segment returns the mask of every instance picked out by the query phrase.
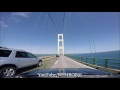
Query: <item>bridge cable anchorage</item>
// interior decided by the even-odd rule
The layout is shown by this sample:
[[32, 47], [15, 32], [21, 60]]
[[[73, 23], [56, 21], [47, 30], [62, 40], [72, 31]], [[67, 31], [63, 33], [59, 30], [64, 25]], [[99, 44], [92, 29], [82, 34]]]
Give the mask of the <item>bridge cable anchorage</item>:
[[50, 17], [51, 20], [55, 29], [58, 35], [57, 27], [56, 29], [56, 27], [50, 14], [48, 13], [50, 12], [47, 12], [49, 17]]
[[80, 19], [85, 27], [86, 32], [87, 36], [90, 46], [91, 54], [92, 52], [91, 43], [89, 35], [87, 31], [87, 30], [86, 26], [80, 14], [78, 12], [78, 17], [79, 15]]
[[79, 13], [79, 17], [80, 15], [82, 19], [83, 18], [84, 25], [86, 26], [86, 29], [90, 35], [93, 42], [95, 53], [95, 58], [96, 56], [96, 49], [95, 45], [94, 40], [90, 31], [88, 28], [88, 26], [86, 22], [85, 21], [84, 15], [83, 17], [79, 12], [78, 15]]
[[64, 29], [65, 19], [65, 13], [64, 11], [63, 22], [63, 26], [62, 30], [64, 33]]

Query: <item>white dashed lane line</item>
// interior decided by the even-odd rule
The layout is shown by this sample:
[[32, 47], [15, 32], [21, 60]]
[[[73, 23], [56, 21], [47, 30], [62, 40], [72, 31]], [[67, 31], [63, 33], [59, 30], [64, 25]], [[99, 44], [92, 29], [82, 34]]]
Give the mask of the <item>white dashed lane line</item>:
[[58, 61], [58, 60], [55, 62], [55, 65]]

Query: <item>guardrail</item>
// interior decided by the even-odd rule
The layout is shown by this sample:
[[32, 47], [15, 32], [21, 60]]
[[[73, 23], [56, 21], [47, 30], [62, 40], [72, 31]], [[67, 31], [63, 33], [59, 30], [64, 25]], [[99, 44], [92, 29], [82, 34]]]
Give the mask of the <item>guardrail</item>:
[[78, 61], [83, 62], [83, 63], [91, 66], [92, 65], [96, 67], [101, 67], [106, 68], [109, 69], [107, 68], [115, 69], [119, 71], [120, 69], [120, 57], [119, 59], [113, 58], [93, 58], [95, 57], [91, 58], [85, 57], [76, 56], [64, 55], [70, 58]]

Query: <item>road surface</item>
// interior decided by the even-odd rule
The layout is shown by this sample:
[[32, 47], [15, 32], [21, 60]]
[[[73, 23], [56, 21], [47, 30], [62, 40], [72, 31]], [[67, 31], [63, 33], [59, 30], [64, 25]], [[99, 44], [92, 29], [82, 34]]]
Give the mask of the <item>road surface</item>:
[[[43, 60], [43, 63], [44, 67], [35, 68], [31, 70], [24, 72], [25, 73], [30, 74], [31, 72], [31, 75], [41, 71], [43, 68], [43, 71], [41, 72], [45, 73], [43, 72], [48, 73], [46, 72], [51, 73], [57, 73], [55, 72], [59, 73], [57, 72], [62, 73], [81, 73], [84, 78], [83, 74], [84, 75], [86, 76], [84, 77], [90, 77], [92, 78], [99, 77], [97, 78], [102, 77], [108, 77], [108, 74], [110, 73], [99, 70], [96, 69], [82, 64], [71, 59], [65, 56], [60, 56], [59, 58], [57, 57], [46, 60]], [[48, 68], [52, 68], [53, 69], [48, 69]]]
[[87, 68], [94, 69], [94, 68], [84, 65], [71, 59], [65, 56], [60, 56], [60, 57], [55, 63], [52, 67], [53, 68]]

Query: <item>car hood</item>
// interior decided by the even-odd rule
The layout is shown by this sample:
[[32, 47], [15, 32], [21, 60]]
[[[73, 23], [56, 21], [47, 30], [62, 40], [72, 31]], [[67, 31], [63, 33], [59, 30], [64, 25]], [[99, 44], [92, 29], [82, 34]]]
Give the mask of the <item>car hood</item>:
[[45, 70], [43, 69], [38, 69], [31, 71], [20, 74], [15, 76], [15, 77], [22, 78], [113, 78], [118, 76], [112, 74], [112, 73], [107, 72], [95, 69], [81, 68], [63, 68], [65, 69], [61, 68], [61, 69], [56, 68], [54, 69]]

